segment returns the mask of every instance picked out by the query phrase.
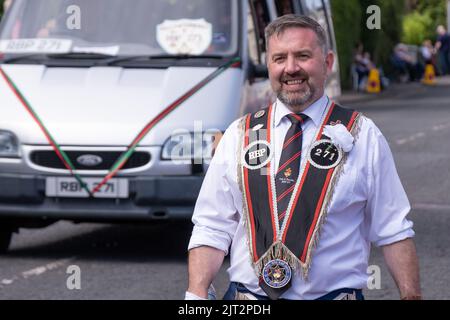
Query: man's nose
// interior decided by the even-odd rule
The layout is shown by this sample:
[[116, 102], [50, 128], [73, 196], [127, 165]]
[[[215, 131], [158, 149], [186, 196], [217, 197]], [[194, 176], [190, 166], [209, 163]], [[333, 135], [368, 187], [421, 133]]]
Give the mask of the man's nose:
[[286, 61], [285, 72], [289, 74], [293, 74], [298, 72], [301, 68], [297, 60], [293, 57], [288, 57]]

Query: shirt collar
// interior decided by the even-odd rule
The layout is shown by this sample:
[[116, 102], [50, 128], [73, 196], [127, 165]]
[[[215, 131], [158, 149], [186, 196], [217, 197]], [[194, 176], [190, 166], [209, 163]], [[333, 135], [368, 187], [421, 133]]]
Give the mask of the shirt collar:
[[[321, 123], [320, 122], [323, 114], [329, 102], [329, 98], [324, 94], [321, 98], [316, 101], [305, 110], [302, 113], [308, 116], [312, 120], [317, 128]], [[275, 128], [279, 125], [284, 117], [292, 112], [291, 110], [278, 99], [277, 99], [276, 103], [275, 114]]]

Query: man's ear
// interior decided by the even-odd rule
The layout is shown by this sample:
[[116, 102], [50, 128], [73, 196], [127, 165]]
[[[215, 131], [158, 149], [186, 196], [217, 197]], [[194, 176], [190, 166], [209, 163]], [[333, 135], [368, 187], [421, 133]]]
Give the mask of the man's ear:
[[326, 65], [327, 69], [327, 75], [331, 74], [335, 60], [335, 56], [333, 51], [329, 50], [327, 54], [325, 60]]

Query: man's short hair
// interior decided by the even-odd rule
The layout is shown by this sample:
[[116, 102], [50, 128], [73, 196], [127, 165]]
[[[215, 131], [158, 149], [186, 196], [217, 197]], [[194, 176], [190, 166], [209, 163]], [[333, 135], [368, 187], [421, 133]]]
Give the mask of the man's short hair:
[[325, 55], [329, 49], [329, 45], [327, 41], [327, 37], [325, 31], [319, 23], [315, 20], [307, 16], [303, 15], [288, 14], [280, 17], [271, 22], [265, 29], [266, 50], [268, 51], [269, 44], [269, 40], [272, 36], [276, 35], [277, 36], [283, 33], [286, 29], [291, 28], [303, 28], [313, 30], [317, 37], [320, 45]]

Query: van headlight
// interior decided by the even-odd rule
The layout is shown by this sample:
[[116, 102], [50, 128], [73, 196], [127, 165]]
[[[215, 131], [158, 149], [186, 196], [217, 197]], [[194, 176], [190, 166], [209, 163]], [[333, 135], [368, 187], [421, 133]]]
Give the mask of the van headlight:
[[161, 157], [164, 160], [177, 160], [179, 161], [196, 159], [211, 160], [219, 141], [222, 136], [222, 132], [218, 131], [210, 131], [212, 132], [194, 133], [189, 133], [189, 132], [174, 134], [167, 140], [163, 147]]
[[11, 132], [8, 131], [0, 130], [0, 157], [19, 157], [19, 147], [18, 140], [15, 135]]

